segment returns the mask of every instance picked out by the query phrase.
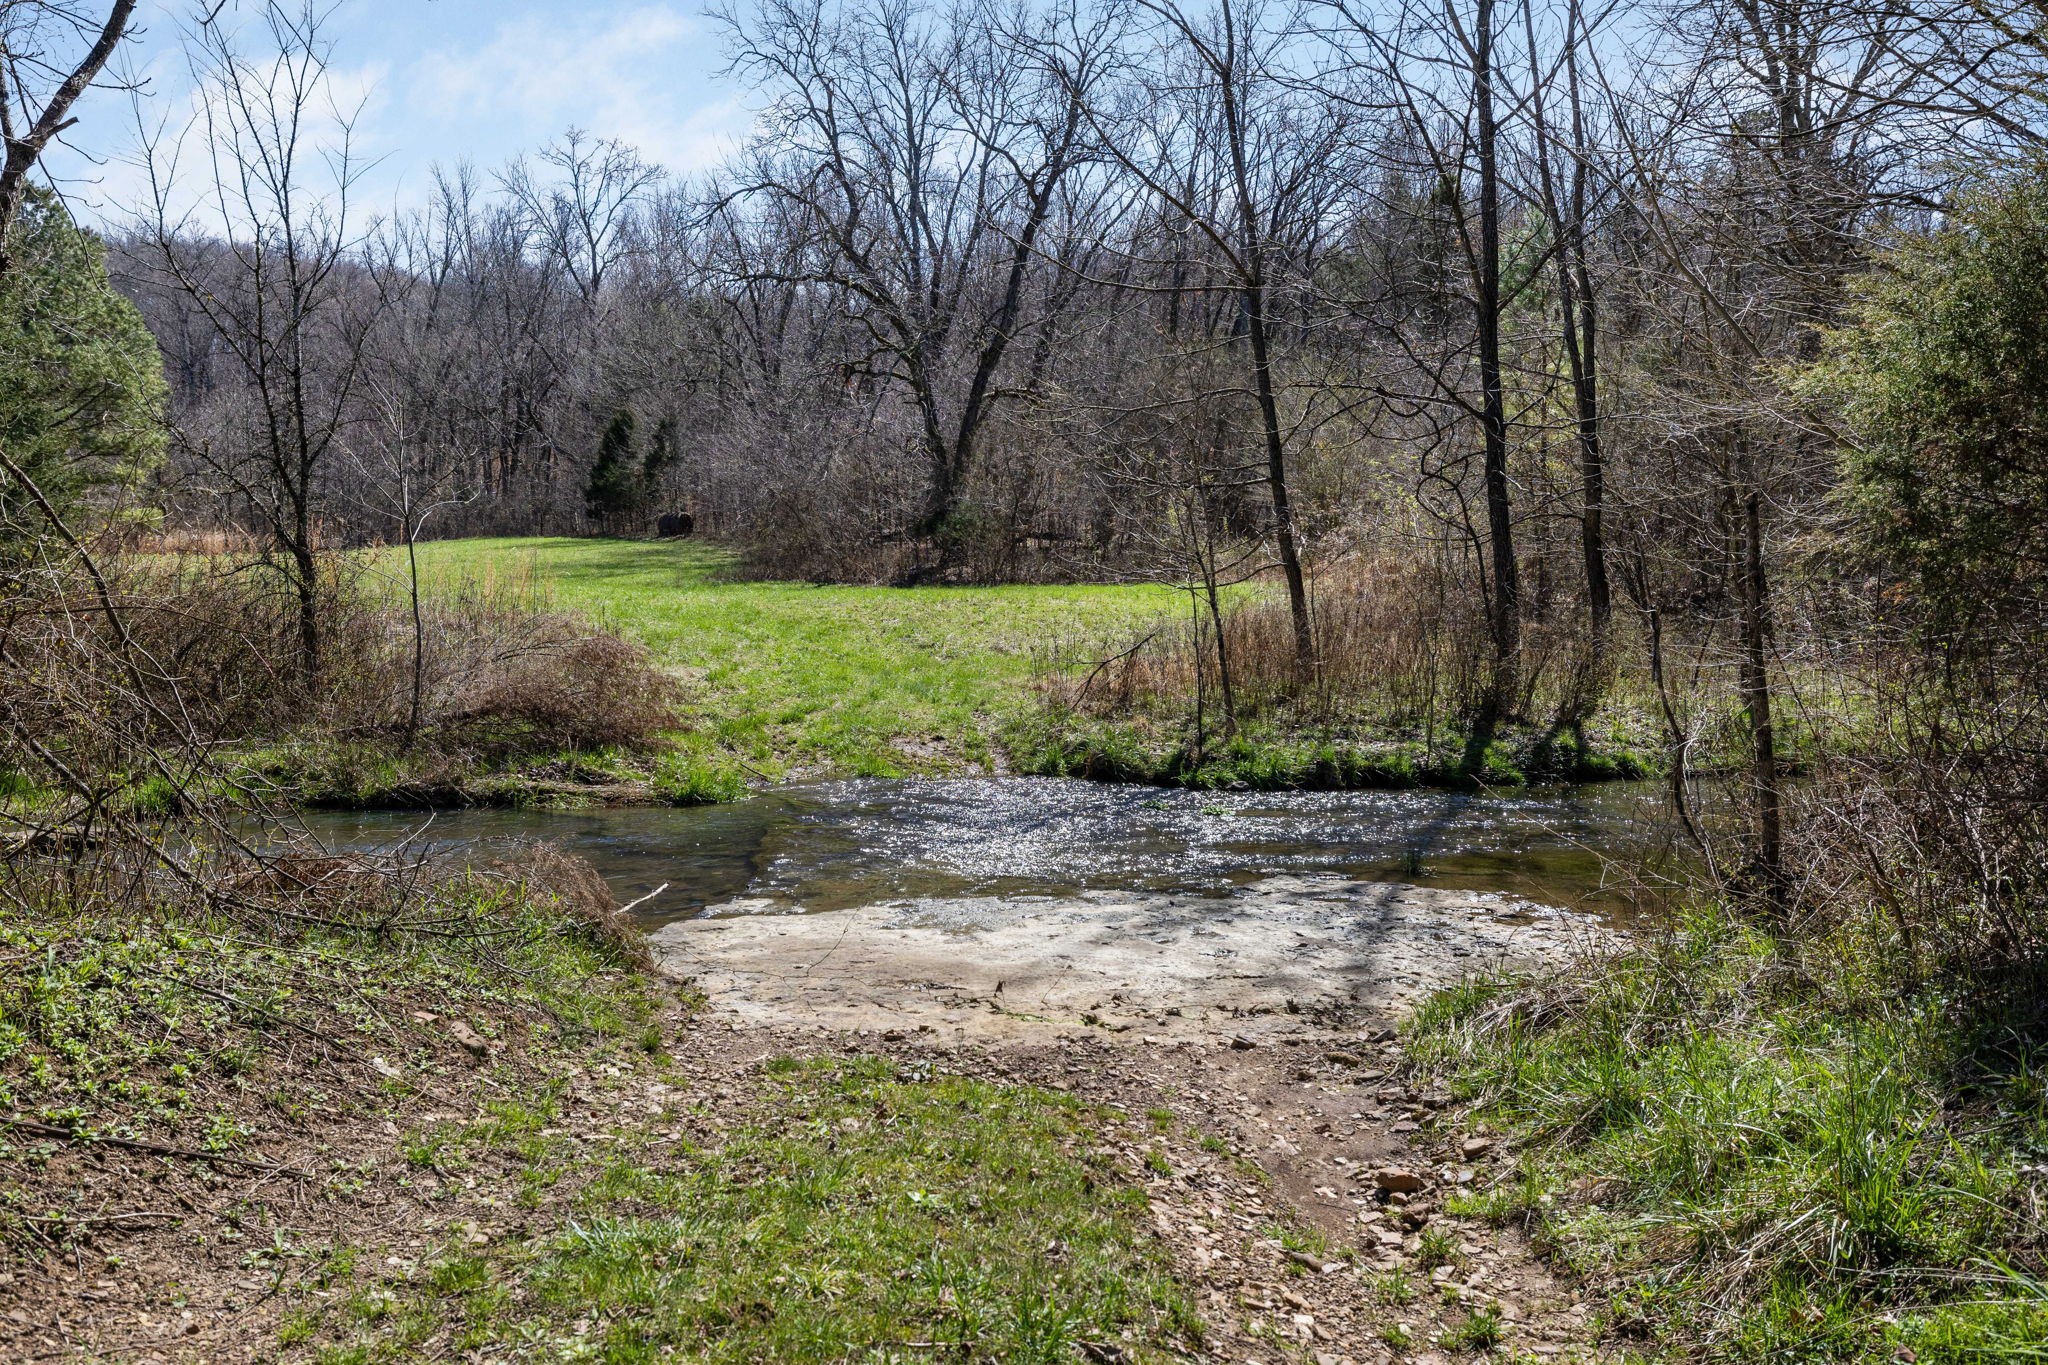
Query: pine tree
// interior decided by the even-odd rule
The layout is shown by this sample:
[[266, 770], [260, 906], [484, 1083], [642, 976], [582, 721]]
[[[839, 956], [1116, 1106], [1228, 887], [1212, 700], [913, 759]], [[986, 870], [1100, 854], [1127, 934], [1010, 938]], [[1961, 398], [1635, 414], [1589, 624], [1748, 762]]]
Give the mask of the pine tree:
[[635, 449], [635, 420], [631, 411], [622, 409], [610, 421], [600, 439], [597, 456], [586, 486], [585, 494], [587, 513], [608, 533], [641, 509], [643, 498], [642, 470]]
[[[106, 275], [104, 246], [96, 236], [76, 226], [54, 194], [32, 187], [6, 244], [14, 266], [0, 283], [0, 445], [67, 518], [91, 506], [104, 512], [141, 484], [161, 459], [165, 444], [163, 415], [166, 387], [159, 350], [136, 307], [116, 291]], [[26, 493], [0, 477], [0, 556], [12, 545], [49, 530]]]
[[663, 417], [658, 423], [645, 456], [642, 473], [643, 481], [650, 499], [658, 494], [663, 475], [680, 460], [677, 421], [672, 417]]

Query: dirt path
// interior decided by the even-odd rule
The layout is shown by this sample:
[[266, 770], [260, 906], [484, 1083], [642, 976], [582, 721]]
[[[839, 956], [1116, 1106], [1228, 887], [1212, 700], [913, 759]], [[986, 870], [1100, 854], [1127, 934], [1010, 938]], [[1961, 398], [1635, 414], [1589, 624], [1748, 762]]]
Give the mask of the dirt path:
[[1314, 878], [1270, 878], [1223, 902], [1173, 896], [920, 902], [819, 916], [750, 916], [676, 923], [654, 936], [661, 961], [708, 992], [711, 1010], [697, 1028], [696, 1064], [732, 1075], [774, 1053], [879, 1052], [946, 1070], [1067, 1090], [1125, 1113], [1111, 1150], [1148, 1192], [1155, 1222], [1209, 1323], [1212, 1361], [1447, 1362], [1487, 1345], [1552, 1360], [1591, 1355], [1587, 1306], [1535, 1258], [1519, 1231], [1444, 1211], [1455, 1191], [1483, 1188], [1512, 1156], [1484, 1135], [1457, 1131], [1440, 1097], [1401, 1079], [1393, 1023], [1424, 991], [1485, 964], [1554, 962], [1605, 938], [1593, 922], [1503, 897]]

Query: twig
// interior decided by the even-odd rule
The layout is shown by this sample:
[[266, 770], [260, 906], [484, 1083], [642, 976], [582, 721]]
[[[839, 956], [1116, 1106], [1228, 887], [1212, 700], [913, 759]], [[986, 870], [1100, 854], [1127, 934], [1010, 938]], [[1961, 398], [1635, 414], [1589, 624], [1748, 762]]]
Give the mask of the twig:
[[618, 914], [626, 914], [638, 906], [653, 899], [669, 889], [670, 883], [664, 882], [652, 891], [620, 907]]
[[20, 1215], [22, 1221], [27, 1223], [75, 1226], [120, 1222], [142, 1219], [155, 1219], [178, 1220], [187, 1215], [171, 1211], [137, 1210], [110, 1214], [71, 1217], [63, 1215], [44, 1216], [36, 1215]]
[[243, 999], [231, 993], [213, 989], [174, 973], [159, 971], [154, 974], [234, 1007], [256, 1013], [348, 1054], [354, 1051], [346, 1042], [295, 1020], [279, 1012]]
[[217, 1153], [211, 1153], [107, 1135], [95, 1136], [17, 1115], [0, 1116], [0, 1124], [42, 1137], [88, 1145], [108, 1145], [155, 1155], [199, 1161], [234, 1165], [271, 1172], [280, 1172], [313, 1179], [312, 1173], [293, 1167]]

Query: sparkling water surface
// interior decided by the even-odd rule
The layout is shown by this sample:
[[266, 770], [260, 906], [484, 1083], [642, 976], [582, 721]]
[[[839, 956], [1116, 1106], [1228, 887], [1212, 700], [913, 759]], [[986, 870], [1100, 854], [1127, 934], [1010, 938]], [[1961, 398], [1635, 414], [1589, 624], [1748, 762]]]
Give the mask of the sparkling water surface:
[[523, 841], [549, 840], [594, 863], [624, 902], [669, 885], [637, 911], [650, 924], [706, 913], [819, 912], [922, 897], [1070, 895], [1084, 890], [1218, 894], [1268, 875], [1318, 873], [1501, 892], [1626, 918], [1641, 909], [1613, 862], [1637, 863], [1658, 838], [1657, 793], [1640, 784], [1537, 788], [1508, 794], [1436, 792], [1194, 792], [1038, 778], [852, 779], [785, 786], [731, 804], [690, 808], [640, 807], [577, 811], [309, 812], [300, 817], [311, 835], [337, 850], [407, 848], [442, 856], [497, 857]]

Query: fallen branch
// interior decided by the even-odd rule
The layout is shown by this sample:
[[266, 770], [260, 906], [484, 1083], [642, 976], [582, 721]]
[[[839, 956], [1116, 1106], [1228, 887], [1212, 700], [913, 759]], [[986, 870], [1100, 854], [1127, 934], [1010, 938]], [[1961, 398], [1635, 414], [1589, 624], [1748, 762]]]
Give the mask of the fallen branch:
[[622, 915], [628, 913], [637, 907], [653, 899], [669, 889], [670, 884], [665, 882], [653, 890], [620, 907], [618, 913]]
[[228, 1164], [275, 1173], [282, 1173], [310, 1179], [313, 1174], [293, 1167], [217, 1153], [207, 1152], [106, 1135], [95, 1136], [60, 1126], [48, 1124], [19, 1115], [0, 1116], [0, 1125], [20, 1130], [39, 1137], [87, 1145], [108, 1145], [149, 1154], [190, 1160]]

